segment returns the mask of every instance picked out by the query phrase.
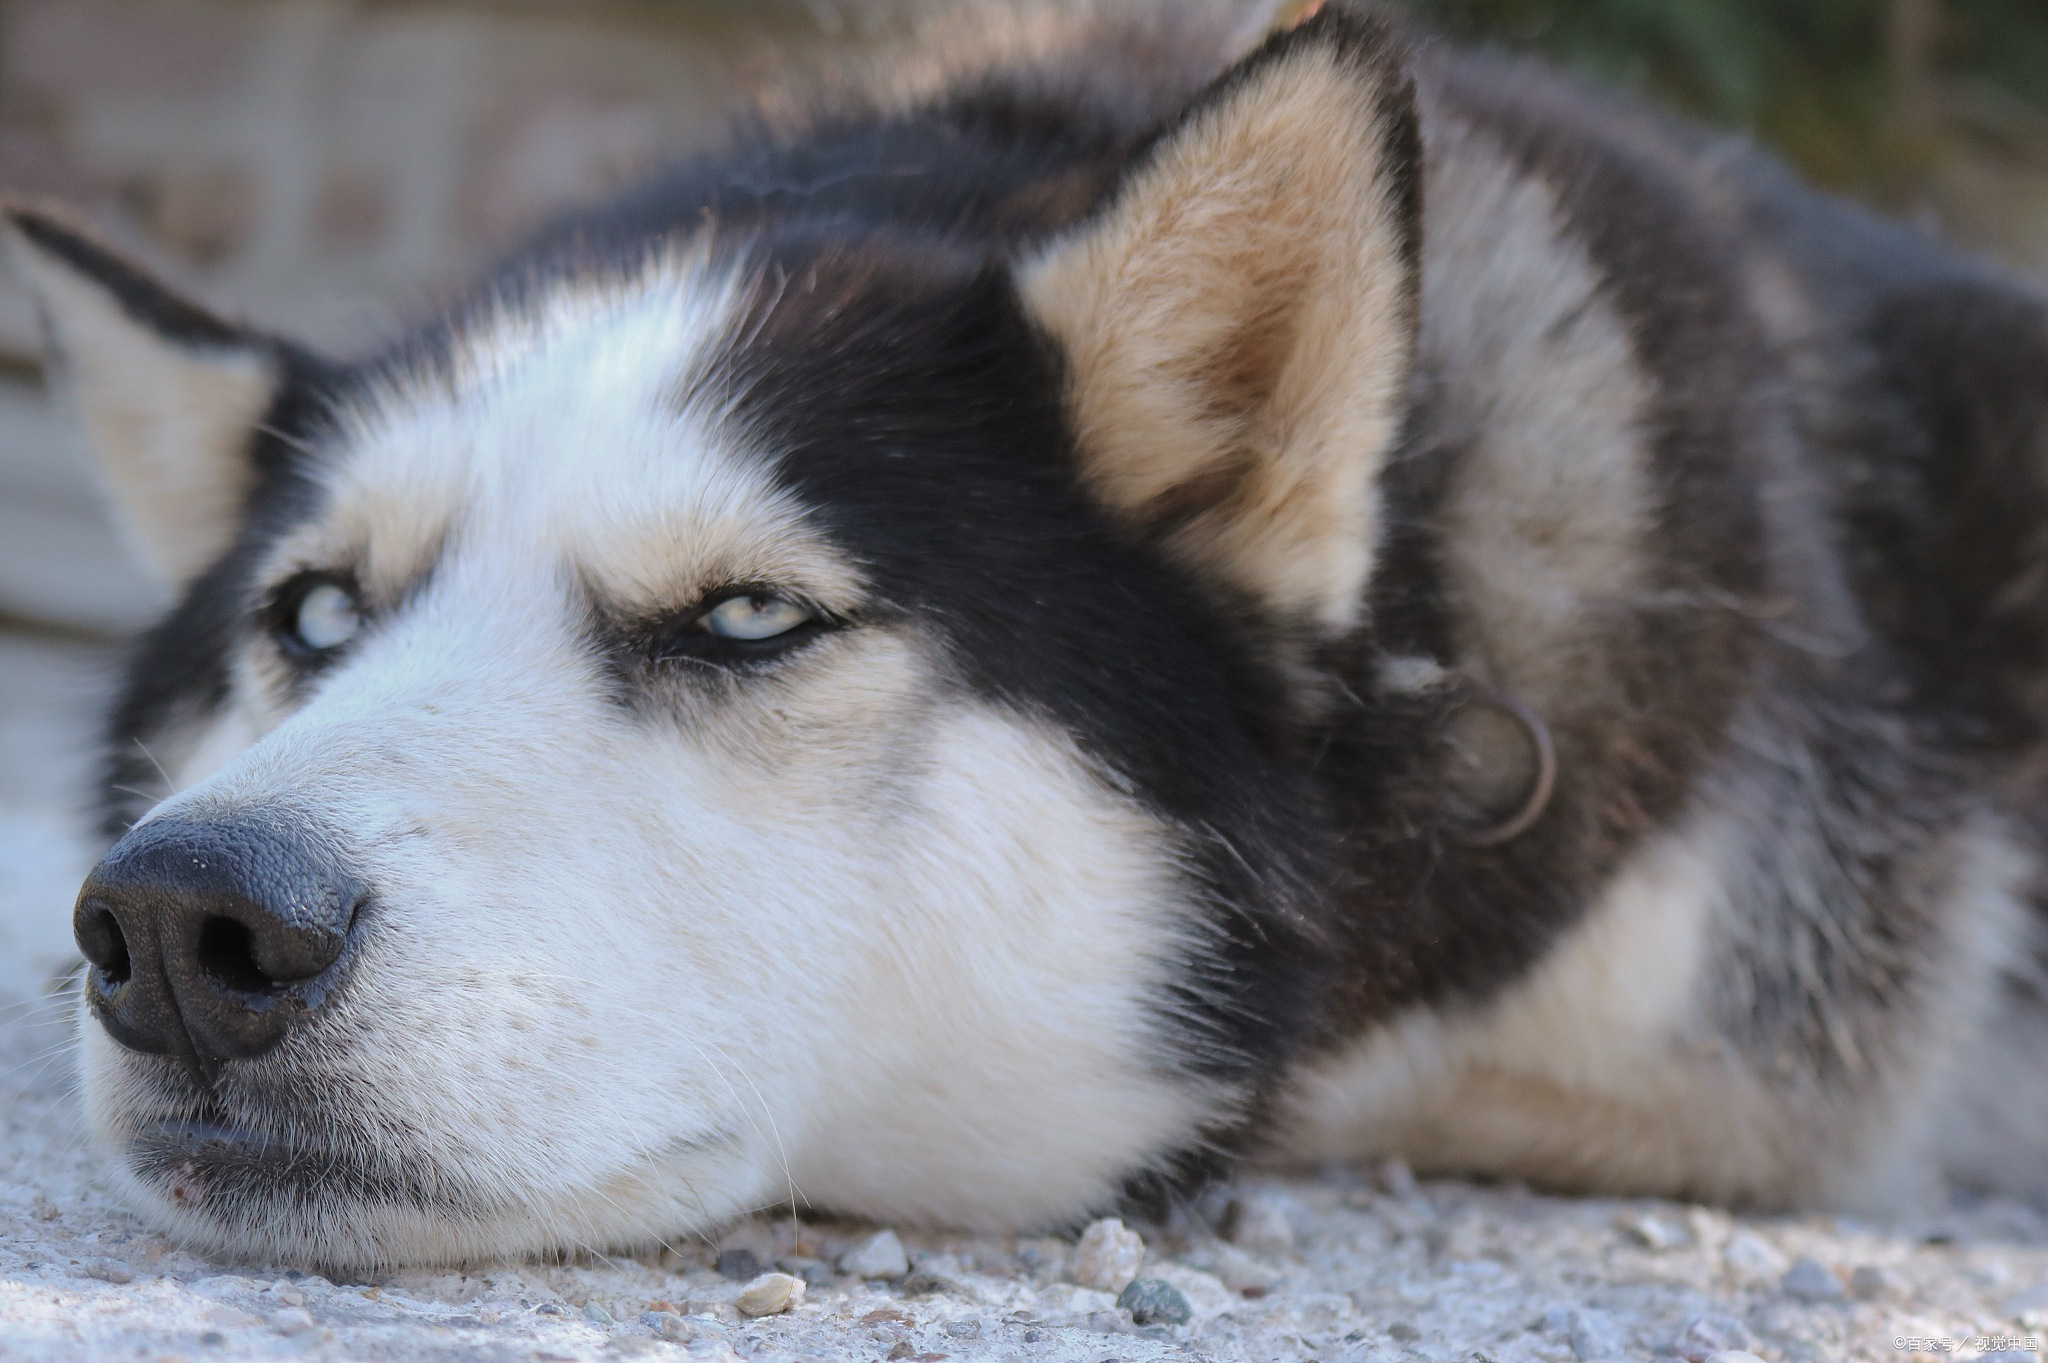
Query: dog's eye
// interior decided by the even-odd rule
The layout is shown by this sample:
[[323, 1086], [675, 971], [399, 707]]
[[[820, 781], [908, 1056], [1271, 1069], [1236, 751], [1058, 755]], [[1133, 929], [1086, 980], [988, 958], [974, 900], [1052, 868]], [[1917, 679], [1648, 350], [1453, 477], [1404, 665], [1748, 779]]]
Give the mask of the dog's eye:
[[360, 606], [354, 593], [342, 584], [330, 579], [314, 578], [289, 595], [290, 604], [284, 613], [283, 626], [288, 642], [307, 652], [324, 653], [345, 645], [359, 633], [363, 622]]
[[798, 603], [782, 597], [758, 595], [743, 595], [729, 598], [712, 607], [700, 619], [701, 628], [720, 638], [742, 641], [766, 640], [785, 634], [813, 620], [813, 612]]

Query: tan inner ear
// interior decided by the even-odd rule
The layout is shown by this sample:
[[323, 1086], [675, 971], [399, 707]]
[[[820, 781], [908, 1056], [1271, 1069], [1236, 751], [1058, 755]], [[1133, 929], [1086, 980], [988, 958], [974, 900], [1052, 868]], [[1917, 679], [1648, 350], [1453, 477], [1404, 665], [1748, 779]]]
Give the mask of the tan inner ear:
[[258, 350], [181, 347], [130, 318], [102, 288], [26, 244], [15, 252], [42, 301], [60, 354], [62, 381], [86, 431], [101, 479], [125, 536], [141, 562], [170, 585], [182, 585], [203, 570], [230, 543], [252, 476], [247, 443], [274, 395], [277, 379], [272, 359]]
[[1163, 536], [1173, 554], [1247, 592], [1277, 612], [1340, 631], [1356, 623], [1375, 548], [1378, 474], [1397, 430], [1413, 343], [1413, 268], [1396, 177], [1409, 169], [1384, 165], [1380, 83], [1396, 76], [1348, 60], [1328, 47], [1310, 47], [1256, 71], [1166, 140], [1104, 215], [1056, 244], [1021, 272], [1025, 300], [1068, 355], [1084, 480], [1106, 508]]

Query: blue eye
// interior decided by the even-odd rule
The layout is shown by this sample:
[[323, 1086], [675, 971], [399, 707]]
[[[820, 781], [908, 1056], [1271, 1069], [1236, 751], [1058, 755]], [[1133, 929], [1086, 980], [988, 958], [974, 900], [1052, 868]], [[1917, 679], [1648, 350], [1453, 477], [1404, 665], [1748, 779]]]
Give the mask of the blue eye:
[[294, 641], [307, 650], [322, 652], [337, 648], [353, 639], [359, 632], [363, 623], [359, 605], [353, 594], [340, 584], [330, 581], [317, 583], [304, 592], [290, 621], [290, 628]]
[[701, 617], [700, 624], [706, 631], [721, 638], [743, 641], [766, 640], [786, 633], [814, 619], [813, 613], [802, 605], [782, 597], [748, 595], [731, 597], [713, 607]]

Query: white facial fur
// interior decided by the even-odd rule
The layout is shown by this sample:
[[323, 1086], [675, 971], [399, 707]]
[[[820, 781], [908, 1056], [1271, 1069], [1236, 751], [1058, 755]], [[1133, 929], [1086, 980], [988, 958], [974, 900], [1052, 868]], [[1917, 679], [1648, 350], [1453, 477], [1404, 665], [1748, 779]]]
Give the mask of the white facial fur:
[[[234, 700], [171, 773], [183, 788], [155, 814], [276, 801], [303, 809], [353, 844], [374, 894], [350, 980], [330, 1006], [279, 1050], [223, 1080], [222, 1101], [249, 1121], [260, 1084], [285, 1077], [342, 1120], [338, 1137], [310, 1124], [285, 1134], [374, 1145], [447, 1193], [440, 1213], [327, 1195], [295, 1214], [222, 1219], [203, 1186], [142, 1184], [140, 1195], [185, 1236], [236, 1250], [346, 1263], [445, 1260], [546, 1248], [646, 1243], [791, 1197], [838, 1210], [969, 1225], [1043, 1223], [1108, 1198], [1120, 1177], [1181, 1141], [1221, 1097], [1162, 1075], [1149, 996], [1191, 944], [1163, 829], [1096, 779], [1064, 736], [949, 688], [931, 644], [913, 629], [858, 626], [823, 637], [773, 672], [712, 683], [682, 675], [655, 705], [625, 705], [587, 645], [587, 600], [677, 608], [723, 583], [771, 584], [848, 615], [862, 605], [861, 575], [768, 479], [763, 458], [708, 411], [679, 408], [679, 379], [739, 301], [731, 281], [684, 257], [612, 286], [563, 291], [541, 310], [476, 329], [445, 385], [385, 390], [350, 416], [326, 463], [330, 503], [277, 547], [264, 585], [304, 569], [353, 566], [370, 605], [363, 634], [295, 701], [273, 648], [254, 638], [235, 661]], [[85, 1075], [95, 1125], [116, 1139], [161, 1110], [145, 1062], [88, 1028]]]

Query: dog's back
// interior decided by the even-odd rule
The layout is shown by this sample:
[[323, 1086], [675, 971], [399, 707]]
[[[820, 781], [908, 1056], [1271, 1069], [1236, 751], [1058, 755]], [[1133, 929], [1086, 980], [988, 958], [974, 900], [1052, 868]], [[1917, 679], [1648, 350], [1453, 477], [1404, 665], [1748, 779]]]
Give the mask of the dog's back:
[[1942, 1168], [1967, 1182], [2042, 1194], [2048, 1163], [2042, 918], [2036, 909], [2043, 599], [2042, 471], [2048, 467], [2048, 305], [2008, 277], [1801, 185], [1754, 151], [1499, 59], [1433, 52], [1421, 65], [1428, 163], [1423, 388], [1410, 456], [1421, 469], [1417, 540], [1433, 540], [1460, 664], [1544, 714], [1564, 754], [1555, 812], [1514, 845], [1482, 851], [1469, 885], [1439, 865], [1431, 898], [1470, 906], [1402, 954], [1481, 958], [1529, 927], [1555, 886], [1578, 887], [1516, 984], [1501, 970], [1375, 1029], [1305, 1086], [1315, 1154], [1362, 1140], [1437, 1169], [1488, 1167], [1589, 1188], [1631, 1187], [1782, 1204], [1818, 1199], [1874, 1205], [1914, 1195]]

